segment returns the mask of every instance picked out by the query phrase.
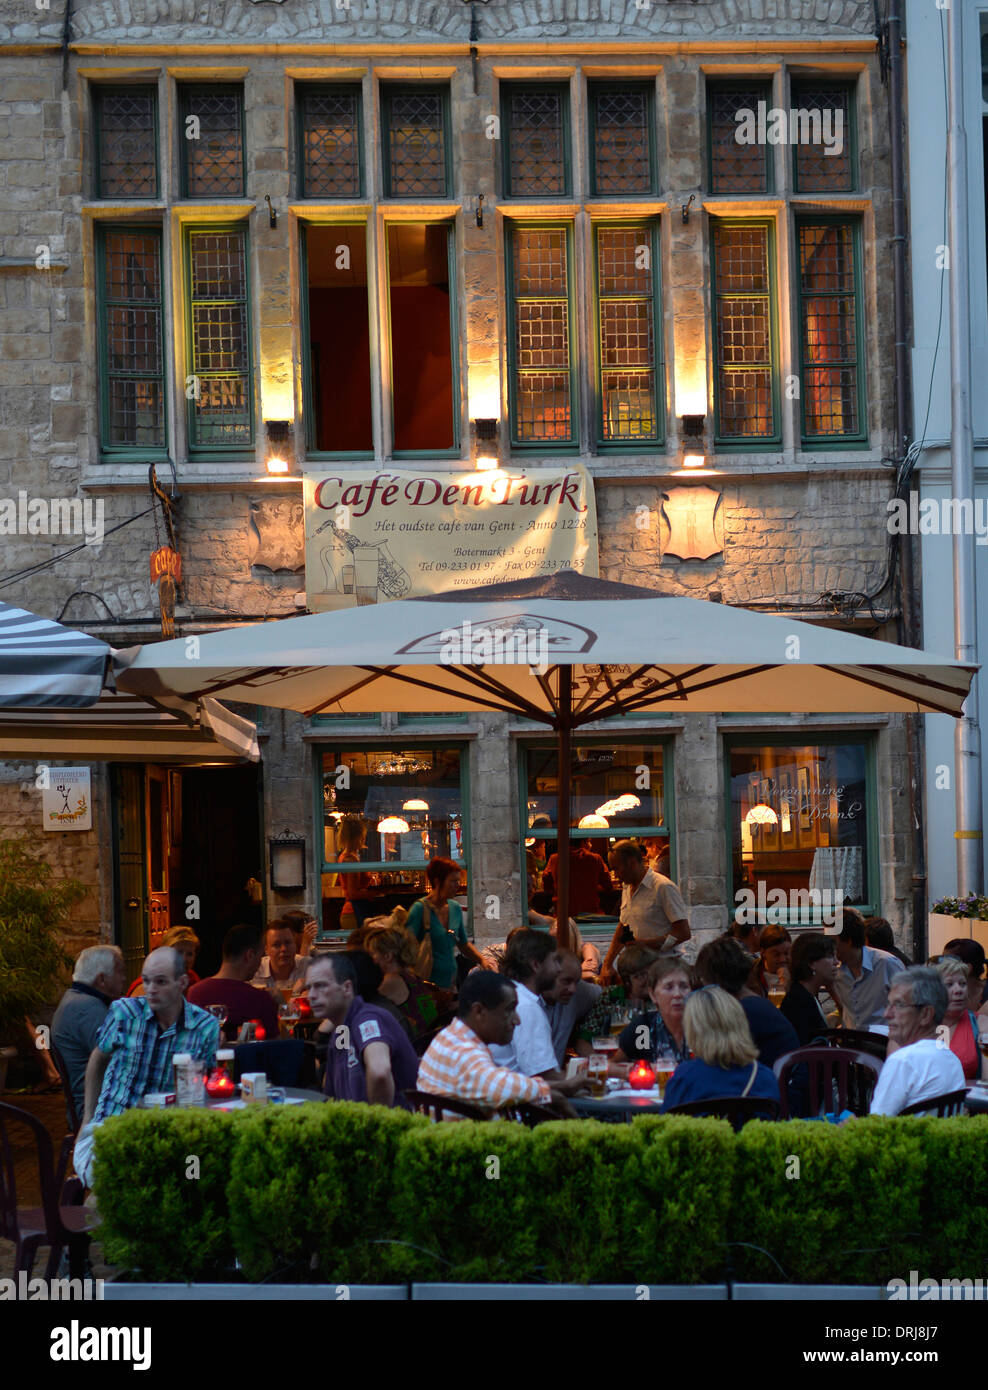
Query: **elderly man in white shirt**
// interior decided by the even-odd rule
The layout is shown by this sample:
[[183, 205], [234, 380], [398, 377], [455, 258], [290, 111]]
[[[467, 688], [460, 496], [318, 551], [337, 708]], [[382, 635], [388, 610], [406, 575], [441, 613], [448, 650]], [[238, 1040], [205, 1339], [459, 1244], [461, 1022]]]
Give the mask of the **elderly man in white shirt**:
[[958, 1058], [935, 1033], [948, 1008], [947, 990], [938, 972], [928, 967], [916, 966], [899, 972], [890, 986], [886, 1014], [889, 1025], [890, 1046], [871, 1102], [870, 1113], [893, 1116], [901, 1113], [906, 1107], [966, 1088], [963, 1068]]
[[564, 1074], [558, 1067], [549, 1018], [540, 993], [552, 989], [562, 965], [554, 939], [541, 931], [523, 929], [512, 933], [507, 945], [502, 973], [514, 983], [517, 994], [517, 1011], [519, 1022], [509, 1044], [489, 1046], [495, 1064], [530, 1077], [538, 1076], [550, 1081], [562, 1080]]

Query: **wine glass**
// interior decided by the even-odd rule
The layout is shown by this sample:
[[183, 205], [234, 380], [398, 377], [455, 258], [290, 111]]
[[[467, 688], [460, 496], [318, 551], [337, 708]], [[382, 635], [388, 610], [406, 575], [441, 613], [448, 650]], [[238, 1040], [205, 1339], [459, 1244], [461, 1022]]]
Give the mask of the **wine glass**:
[[228, 1015], [228, 1009], [226, 1005], [220, 1004], [207, 1005], [207, 1012], [216, 1018], [219, 1024], [221, 1036], [225, 1039], [224, 1027], [227, 1021]]
[[280, 1005], [278, 1010], [279, 1020], [286, 1034], [291, 1035], [295, 1024], [299, 1021], [300, 1016], [297, 1003], [293, 998]]

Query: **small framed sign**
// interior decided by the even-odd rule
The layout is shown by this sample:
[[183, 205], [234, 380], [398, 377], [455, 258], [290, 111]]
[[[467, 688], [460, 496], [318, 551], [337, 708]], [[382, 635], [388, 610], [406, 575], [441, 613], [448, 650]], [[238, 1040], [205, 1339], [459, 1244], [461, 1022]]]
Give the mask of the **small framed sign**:
[[90, 830], [92, 826], [91, 771], [89, 767], [52, 768], [50, 772], [50, 786], [42, 791], [43, 827], [45, 831], [67, 831]]

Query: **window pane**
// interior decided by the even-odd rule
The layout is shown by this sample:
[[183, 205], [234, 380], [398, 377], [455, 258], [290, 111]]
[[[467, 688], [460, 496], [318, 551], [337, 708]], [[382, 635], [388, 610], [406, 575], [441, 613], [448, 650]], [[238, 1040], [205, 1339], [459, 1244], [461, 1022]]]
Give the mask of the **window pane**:
[[191, 295], [192, 371], [199, 383], [199, 399], [192, 402], [193, 442], [198, 445], [248, 444], [252, 436], [249, 381], [248, 314], [246, 287], [245, 231], [241, 230], [190, 232], [189, 237]]
[[801, 321], [804, 376], [805, 431], [809, 435], [854, 435], [859, 433], [857, 339], [854, 268], [854, 234], [851, 225], [798, 225], [800, 267]]
[[99, 132], [98, 173], [99, 196], [103, 198], [152, 198], [157, 196], [155, 133], [155, 90], [149, 88], [121, 90], [109, 89], [98, 90], [96, 94]]
[[107, 230], [102, 239], [105, 327], [101, 346], [107, 405], [103, 442], [106, 446], [160, 448], [165, 445], [163, 374], [160, 234], [156, 231], [118, 232]]
[[851, 155], [850, 92], [846, 87], [832, 87], [794, 82], [792, 89], [796, 131], [790, 130], [790, 139], [793, 143], [795, 163], [795, 184], [797, 192], [830, 191], [848, 191], [854, 187], [854, 174]]
[[[731, 803], [731, 841], [735, 889], [748, 889], [757, 896], [761, 882], [766, 895], [774, 889], [841, 889], [848, 905], [871, 901], [867, 844], [866, 750], [864, 744], [804, 745], [795, 743], [785, 746], [749, 746], [733, 748], [730, 753]], [[769, 808], [749, 816], [754, 806]]]
[[455, 442], [451, 301], [449, 279], [449, 228], [443, 224], [401, 223], [388, 226], [388, 259], [392, 370], [394, 448], [399, 451], [453, 449]]
[[359, 90], [354, 87], [334, 90], [316, 91], [300, 88], [302, 182], [304, 196], [360, 196], [360, 167]]
[[373, 449], [370, 383], [370, 357], [365, 226], [307, 226], [305, 239], [307, 270], [311, 367], [311, 416], [315, 446], [318, 450], [367, 452]]
[[768, 188], [768, 148], [766, 143], [740, 143], [738, 136], [749, 122], [740, 123], [737, 115], [750, 113], [753, 122], [757, 116], [759, 102], [766, 102], [769, 89], [763, 85], [748, 87], [711, 87], [708, 99], [712, 191], [718, 193], [743, 192], [765, 192]]
[[[663, 752], [661, 745], [622, 745], [589, 744], [574, 748], [571, 765], [571, 827], [578, 828], [582, 817], [598, 814], [608, 819], [611, 838], [618, 839], [641, 829], [663, 827], [665, 822], [664, 799]], [[554, 747], [528, 750], [528, 823], [530, 828], [535, 817], [548, 815], [552, 828], [558, 828], [558, 751]], [[641, 766], [649, 769], [648, 789], [639, 788]], [[606, 854], [607, 835], [593, 846]], [[537, 837], [550, 834], [552, 830], [538, 831]]]
[[[322, 776], [324, 811], [324, 854], [326, 863], [384, 862], [423, 868], [430, 858], [440, 856], [463, 862], [460, 750], [416, 747], [412, 749], [348, 749], [322, 754]], [[396, 818], [408, 825], [408, 831], [377, 832], [376, 826], [386, 818]], [[349, 787], [338, 787], [340, 766], [348, 769]]]
[[643, 226], [597, 229], [598, 284], [600, 288], [598, 348], [602, 410], [602, 433], [604, 441], [653, 440], [659, 436], [655, 398], [655, 347], [654, 343], [650, 228]]
[[[186, 175], [186, 194], [190, 197], [244, 195], [241, 89], [237, 88], [186, 88], [184, 92], [184, 127], [182, 133]], [[195, 125], [189, 122], [190, 116], [198, 119], [198, 137], [194, 137]]]
[[515, 381], [515, 437], [520, 441], [569, 441], [572, 437], [570, 386], [570, 349], [567, 240], [565, 228], [517, 228], [514, 233], [513, 246]]
[[770, 290], [768, 228], [716, 225], [714, 229], [715, 264], [716, 344], [719, 396], [718, 434], [723, 437], [763, 437], [775, 434], [773, 391], [772, 303]]
[[651, 191], [650, 144], [648, 118], [649, 105], [645, 90], [618, 89], [596, 91], [594, 98], [594, 190], [596, 194], [622, 195]]
[[388, 117], [387, 183], [389, 196], [410, 196], [443, 197], [447, 195], [444, 107], [443, 94], [437, 91], [385, 92], [385, 98]]
[[520, 196], [564, 194], [567, 190], [563, 125], [565, 104], [562, 90], [533, 91], [523, 88], [509, 87], [507, 97], [509, 152], [509, 196]]

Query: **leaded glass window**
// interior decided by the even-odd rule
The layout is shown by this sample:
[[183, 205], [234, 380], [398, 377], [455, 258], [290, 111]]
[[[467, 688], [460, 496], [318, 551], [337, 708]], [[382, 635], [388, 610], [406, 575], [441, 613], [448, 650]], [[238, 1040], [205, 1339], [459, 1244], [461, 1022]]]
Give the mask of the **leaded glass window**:
[[385, 179], [386, 197], [449, 197], [451, 184], [447, 128], [447, 110], [448, 92], [444, 89], [423, 87], [383, 89]]
[[97, 241], [101, 295], [100, 354], [101, 358], [102, 444], [107, 449], [164, 449], [166, 442], [163, 354], [161, 231], [156, 228], [105, 228], [99, 229]]
[[657, 442], [660, 434], [656, 395], [656, 350], [651, 227], [646, 223], [595, 229], [598, 300], [598, 362], [602, 444]]
[[759, 127], [759, 102], [767, 109], [771, 89], [765, 84], [735, 85], [727, 86], [715, 84], [708, 89], [708, 124], [710, 148], [710, 186], [713, 193], [769, 192], [772, 186], [767, 142]]
[[156, 121], [156, 93], [153, 87], [131, 88], [106, 87], [95, 90], [96, 140], [96, 193], [99, 198], [157, 198]]
[[769, 226], [762, 224], [739, 224], [714, 221], [713, 228], [716, 372], [718, 409], [717, 432], [722, 439], [773, 439], [777, 432], [774, 380], [775, 348], [773, 329], [772, 257]]
[[797, 225], [799, 268], [800, 322], [803, 375], [802, 391], [804, 435], [808, 437], [859, 436], [863, 430], [861, 415], [859, 324], [855, 269], [856, 249], [855, 227], [850, 224], [800, 221]]
[[624, 196], [652, 192], [651, 107], [648, 90], [643, 87], [621, 86], [591, 89], [593, 130], [593, 190], [596, 195]]
[[792, 85], [792, 105], [789, 115], [789, 137], [793, 147], [795, 188], [797, 192], [824, 192], [849, 191], [854, 188], [854, 164], [852, 146], [852, 129], [851, 90], [847, 86], [814, 82], [794, 81]]
[[298, 88], [299, 126], [299, 144], [301, 163], [301, 194], [306, 197], [358, 197], [361, 193], [360, 130], [360, 90], [356, 85], [334, 88], [317, 88], [306, 85]]
[[505, 141], [505, 196], [520, 197], [566, 195], [569, 191], [568, 93], [565, 87], [533, 88], [526, 84], [508, 83], [503, 87], [502, 122]]
[[194, 391], [191, 406], [191, 444], [200, 447], [245, 446], [252, 441], [246, 252], [246, 229], [240, 226], [223, 229], [190, 229], [188, 233], [188, 274], [191, 345], [190, 365]]
[[182, 126], [180, 137], [183, 160], [183, 194], [191, 198], [212, 196], [239, 197], [244, 195], [243, 93], [239, 85], [219, 86], [185, 86], [182, 95]]
[[568, 444], [576, 441], [572, 412], [573, 383], [570, 332], [570, 252], [567, 226], [515, 228], [511, 240], [511, 284], [514, 316], [513, 335], [513, 437], [520, 444]]

